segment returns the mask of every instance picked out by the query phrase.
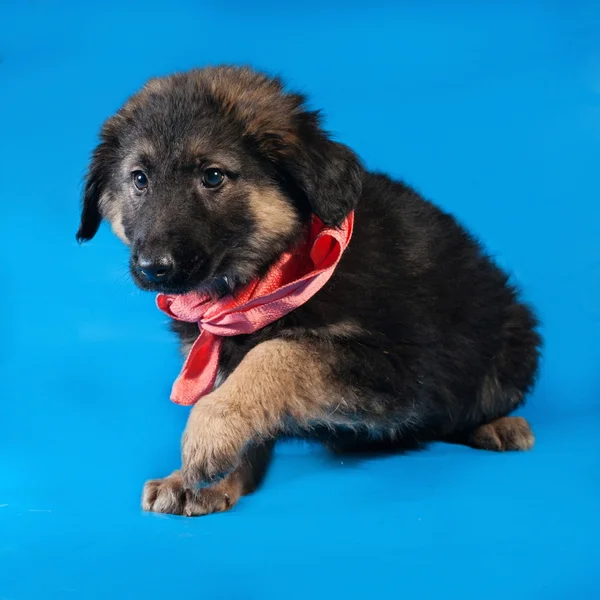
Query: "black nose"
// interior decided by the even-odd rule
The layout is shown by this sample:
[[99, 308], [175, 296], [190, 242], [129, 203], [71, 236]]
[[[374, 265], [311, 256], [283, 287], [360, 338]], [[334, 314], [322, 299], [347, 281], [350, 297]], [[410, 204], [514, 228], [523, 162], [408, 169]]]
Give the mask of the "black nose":
[[174, 271], [174, 262], [171, 256], [165, 255], [159, 257], [155, 259], [151, 259], [141, 255], [137, 257], [136, 264], [136, 271], [148, 281], [154, 283], [167, 281]]

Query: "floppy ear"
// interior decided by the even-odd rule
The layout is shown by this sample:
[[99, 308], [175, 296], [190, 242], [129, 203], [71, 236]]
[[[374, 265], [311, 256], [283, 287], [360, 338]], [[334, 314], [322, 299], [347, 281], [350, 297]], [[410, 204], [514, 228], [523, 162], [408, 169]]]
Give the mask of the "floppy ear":
[[344, 219], [356, 206], [362, 192], [363, 168], [357, 156], [347, 147], [331, 140], [327, 134], [320, 128], [318, 112], [304, 112], [300, 117], [301, 121], [297, 130], [297, 141], [285, 149], [284, 168], [292, 177], [305, 195], [313, 213], [317, 215], [326, 225], [339, 226]]
[[285, 93], [283, 82], [277, 77], [270, 77], [247, 68], [222, 67], [201, 71], [207, 79], [211, 97], [215, 99], [218, 110], [228, 115], [233, 115], [242, 126], [244, 133], [259, 150], [275, 167], [284, 184], [326, 224], [335, 226], [340, 224], [357, 203], [362, 191], [363, 170], [357, 158], [350, 149], [331, 140], [321, 127], [319, 113], [306, 109], [306, 100], [303, 94], [292, 92]]
[[102, 197], [106, 192], [114, 169], [118, 162], [118, 153], [121, 128], [120, 130], [121, 119], [118, 114], [105, 121], [100, 134], [100, 143], [93, 152], [85, 183], [80, 224], [76, 237], [79, 243], [92, 239], [98, 230], [103, 217], [101, 206]]
[[100, 200], [109, 178], [110, 172], [110, 162], [108, 158], [108, 150], [106, 142], [102, 142], [95, 150], [86, 177], [84, 192], [82, 202], [82, 208], [80, 224], [76, 237], [79, 243], [92, 239], [98, 230], [102, 220], [102, 215], [100, 209]]

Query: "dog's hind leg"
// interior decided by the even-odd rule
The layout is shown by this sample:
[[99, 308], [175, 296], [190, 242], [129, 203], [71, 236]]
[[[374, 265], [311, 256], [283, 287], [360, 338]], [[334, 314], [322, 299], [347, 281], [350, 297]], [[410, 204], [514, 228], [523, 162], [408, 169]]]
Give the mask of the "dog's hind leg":
[[472, 431], [456, 437], [452, 441], [466, 445], [474, 448], [497, 451], [522, 450], [528, 450], [533, 447], [535, 438], [528, 421], [521, 417], [502, 417], [487, 424], [479, 426]]
[[466, 421], [449, 436], [449, 441], [463, 444], [476, 448], [499, 451], [508, 450], [530, 450], [534, 443], [534, 436], [529, 424], [524, 418], [507, 416], [523, 403], [535, 380], [539, 358], [540, 337], [536, 330], [536, 323], [532, 314], [526, 306], [515, 302], [508, 310], [507, 319], [503, 327], [499, 349], [494, 358], [489, 372], [483, 381], [476, 399], [470, 409]]

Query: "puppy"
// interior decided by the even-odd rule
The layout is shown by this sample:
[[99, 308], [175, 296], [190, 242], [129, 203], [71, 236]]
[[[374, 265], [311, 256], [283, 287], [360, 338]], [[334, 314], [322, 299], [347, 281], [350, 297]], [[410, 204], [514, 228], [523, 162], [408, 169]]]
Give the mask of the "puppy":
[[[198, 374], [210, 387], [184, 403], [195, 402], [182, 441], [182, 469], [145, 485], [142, 504], [146, 511], [199, 516], [229, 509], [258, 486], [268, 465], [274, 439], [285, 434], [319, 439], [337, 451], [358, 451], [440, 440], [496, 451], [531, 449], [535, 438], [526, 420], [508, 415], [521, 405], [535, 382], [541, 341], [534, 312], [522, 303], [507, 277], [453, 217], [441, 211], [403, 183], [365, 170], [352, 150], [332, 140], [321, 127], [318, 113], [307, 109], [304, 96], [285, 91], [280, 80], [243, 68], [218, 66], [151, 80], [105, 123], [87, 175], [78, 241], [91, 240], [104, 218], [131, 249], [131, 275], [139, 288], [168, 294], [169, 303], [196, 297], [232, 306], [272, 274], [292, 251], [308, 260], [307, 231], [316, 225], [329, 236], [346, 236], [317, 291], [294, 301], [295, 305], [250, 330], [210, 333], [209, 322], [175, 315], [173, 324], [185, 356], [195, 351], [200, 334], [211, 336], [211, 364], [218, 372], [217, 381]], [[188, 369], [184, 384], [194, 387], [196, 374]]]

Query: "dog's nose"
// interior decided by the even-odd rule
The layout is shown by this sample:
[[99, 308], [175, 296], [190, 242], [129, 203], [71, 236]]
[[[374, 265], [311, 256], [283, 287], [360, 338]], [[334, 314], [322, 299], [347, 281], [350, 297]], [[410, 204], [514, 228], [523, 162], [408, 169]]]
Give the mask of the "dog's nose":
[[174, 270], [174, 262], [172, 257], [165, 254], [155, 259], [151, 259], [141, 255], [136, 259], [136, 271], [148, 281], [154, 283], [167, 281]]

